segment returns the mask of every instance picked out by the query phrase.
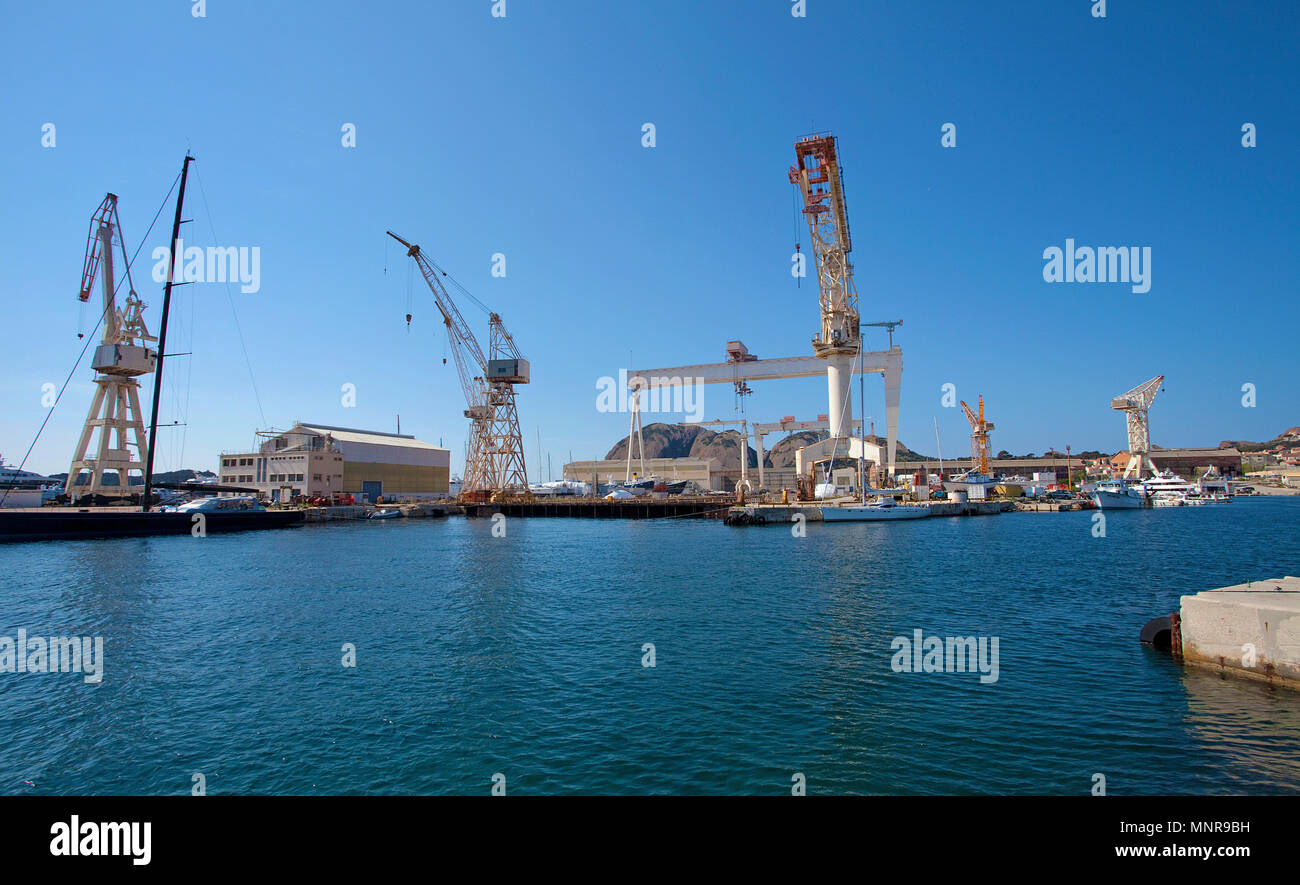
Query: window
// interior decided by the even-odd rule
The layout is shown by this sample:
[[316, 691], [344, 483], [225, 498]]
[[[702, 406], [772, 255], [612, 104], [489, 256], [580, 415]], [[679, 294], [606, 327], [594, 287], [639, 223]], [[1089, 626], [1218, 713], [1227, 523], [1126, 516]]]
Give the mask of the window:
[[283, 437], [277, 437], [274, 442], [275, 443], [274, 447], [276, 450], [280, 450], [286, 448], [287, 444], [287, 440]]

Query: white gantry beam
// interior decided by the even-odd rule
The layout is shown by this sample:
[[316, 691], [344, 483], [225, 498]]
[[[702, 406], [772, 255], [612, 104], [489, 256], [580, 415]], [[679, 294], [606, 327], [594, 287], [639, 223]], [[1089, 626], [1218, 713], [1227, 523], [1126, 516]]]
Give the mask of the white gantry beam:
[[853, 425], [851, 400], [847, 387], [847, 377], [852, 373], [883, 374], [885, 386], [888, 472], [892, 476], [895, 468], [898, 412], [899, 407], [902, 363], [900, 346], [888, 350], [865, 352], [860, 357], [851, 355], [833, 368], [826, 359], [815, 356], [744, 360], [628, 371], [628, 387], [650, 389], [698, 383], [703, 384], [746, 382], [807, 377], [828, 377], [831, 423], [835, 436], [848, 436]]
[[[829, 430], [829, 420], [818, 419], [811, 421], [786, 421], [755, 424], [754, 426], [757, 449], [760, 489], [765, 487], [765, 479], [763, 462], [764, 456], [764, 440], [767, 434], [775, 432], [783, 432], [790, 433], [811, 430]], [[855, 419], [850, 422], [850, 431], [856, 431], [862, 427], [862, 419]]]

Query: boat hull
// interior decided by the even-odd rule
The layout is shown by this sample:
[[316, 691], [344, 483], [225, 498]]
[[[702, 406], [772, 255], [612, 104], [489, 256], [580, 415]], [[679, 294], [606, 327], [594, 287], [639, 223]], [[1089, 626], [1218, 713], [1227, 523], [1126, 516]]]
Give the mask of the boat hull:
[[925, 518], [930, 515], [929, 508], [902, 505], [893, 507], [877, 508], [865, 506], [821, 507], [823, 520], [829, 522], [841, 522], [881, 521]]
[[48, 509], [38, 512], [0, 512], [0, 542], [129, 537], [192, 534], [196, 524], [195, 515], [203, 516], [203, 530], [207, 534], [283, 528], [304, 524], [305, 514], [299, 510], [230, 512], [220, 512], [197, 514], [169, 512], [109, 511], [67, 512], [61, 509]]
[[1106, 510], [1129, 509], [1140, 509], [1149, 506], [1149, 502], [1140, 497], [1136, 497], [1118, 492], [1098, 489], [1092, 493], [1093, 501], [1099, 509]]

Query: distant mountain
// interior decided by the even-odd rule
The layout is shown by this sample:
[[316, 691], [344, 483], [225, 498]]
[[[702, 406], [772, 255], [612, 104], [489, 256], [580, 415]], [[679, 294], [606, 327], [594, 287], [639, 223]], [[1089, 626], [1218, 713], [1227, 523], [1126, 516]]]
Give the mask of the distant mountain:
[[[700, 427], [655, 422], [644, 427], [641, 437], [645, 447], [645, 458], [678, 458], [689, 457], [694, 441], [704, 432], [711, 436], [715, 435]], [[618, 460], [627, 458], [628, 437], [626, 437], [609, 450], [605, 460]]]
[[766, 452], [765, 467], [784, 468], [793, 468], [795, 464], [795, 456], [796, 450], [827, 438], [829, 434], [824, 431], [800, 431], [792, 434], [779, 441]]
[[[724, 469], [739, 468], [742, 440], [738, 431], [714, 432], [702, 427], [657, 422], [644, 426], [641, 436], [645, 449], [645, 458], [716, 458]], [[607, 452], [606, 460], [626, 460], [628, 453], [629, 438], [626, 437]], [[757, 466], [757, 452], [750, 446], [749, 451], [749, 466]]]
[[[646, 458], [715, 458], [723, 469], [738, 469], [740, 465], [740, 453], [743, 442], [739, 430], [728, 430], [718, 433], [702, 427], [657, 422], [644, 427], [642, 434]], [[764, 467], [791, 468], [795, 464], [795, 450], [826, 438], [828, 434], [824, 431], [801, 431], [787, 436], [765, 451]], [[937, 459], [913, 452], [899, 441], [896, 455], [897, 461], [920, 461]], [[628, 452], [628, 438], [625, 437], [612, 447], [606, 455], [606, 460], [626, 460]], [[748, 449], [748, 464], [756, 468], [758, 463], [756, 449], [751, 445]], [[883, 448], [887, 440], [878, 436], [867, 436], [869, 441]]]

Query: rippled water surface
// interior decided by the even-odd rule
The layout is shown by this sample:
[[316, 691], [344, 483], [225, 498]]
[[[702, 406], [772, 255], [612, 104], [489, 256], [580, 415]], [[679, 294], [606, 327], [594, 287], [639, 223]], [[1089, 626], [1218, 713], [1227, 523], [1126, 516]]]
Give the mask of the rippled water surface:
[[[811, 525], [801, 540], [782, 527], [728, 528], [714, 521], [509, 520], [506, 538], [493, 538], [488, 520], [400, 520], [220, 536], [0, 545], [0, 635], [100, 635], [105, 640], [105, 679], [96, 686], [73, 674], [0, 674], [0, 793], [184, 794], [201, 771], [211, 794], [487, 793], [494, 773], [505, 773], [509, 793], [789, 793], [792, 772], [805, 774], [809, 793], [1086, 794], [1100, 771], [1110, 793], [1300, 793], [1300, 694], [1184, 668], [1136, 642], [1144, 621], [1177, 608], [1180, 594], [1300, 571], [1300, 499], [1237, 500], [1228, 505], [1108, 514], [1106, 538], [1094, 538], [1090, 514], [1020, 514], [882, 524]], [[918, 629], [927, 635], [999, 637], [999, 680], [983, 685], [975, 674], [894, 673], [890, 640]], [[355, 669], [340, 665], [347, 641], [358, 649]], [[654, 643], [656, 667], [642, 667], [644, 643]]]

